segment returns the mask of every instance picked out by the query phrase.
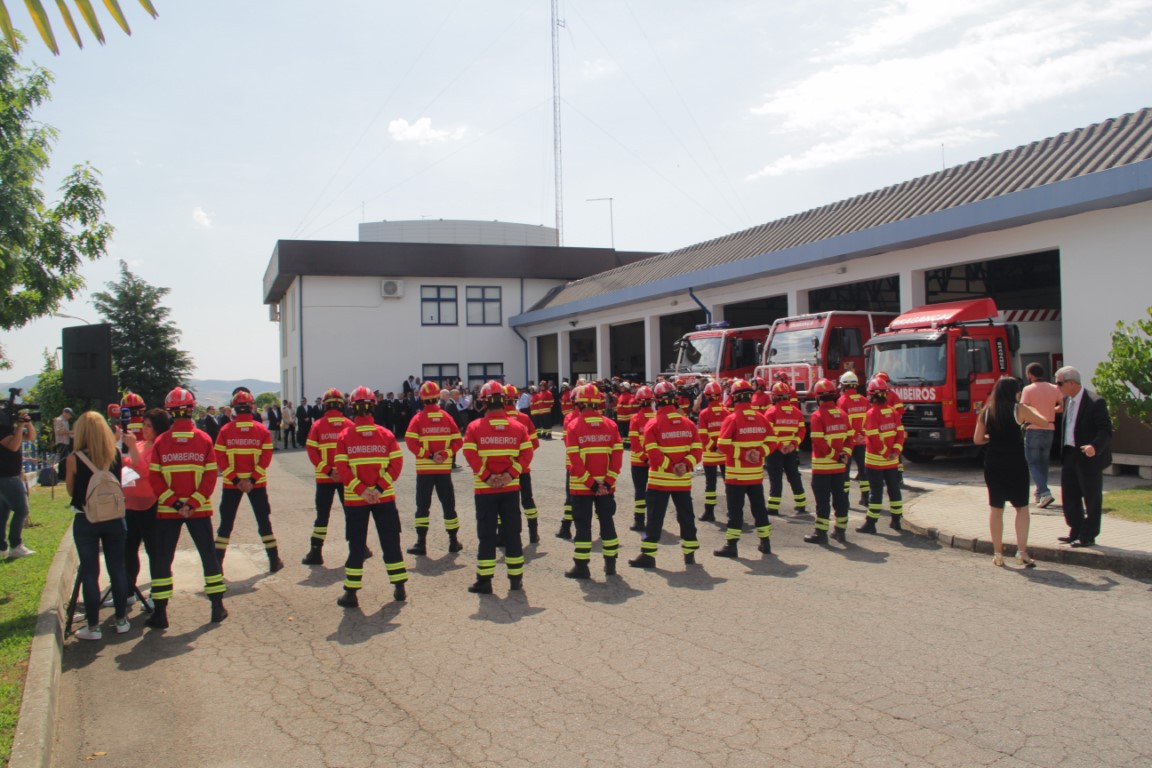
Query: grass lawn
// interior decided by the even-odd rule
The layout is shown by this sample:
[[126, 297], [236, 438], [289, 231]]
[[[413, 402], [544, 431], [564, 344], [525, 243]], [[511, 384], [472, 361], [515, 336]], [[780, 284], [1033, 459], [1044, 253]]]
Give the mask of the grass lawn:
[[21, 702], [29, 653], [37, 619], [37, 610], [49, 568], [61, 540], [69, 528], [74, 513], [70, 510], [66, 492], [62, 484], [56, 488], [55, 499], [51, 498], [50, 490], [34, 487], [29, 502], [31, 527], [26, 526], [23, 533], [24, 544], [37, 553], [21, 559], [0, 561], [0, 766], [8, 763]]
[[1105, 494], [1103, 501], [1103, 511], [1117, 518], [1139, 522], [1147, 522], [1152, 523], [1152, 486], [1142, 486], [1134, 488], [1112, 491]]

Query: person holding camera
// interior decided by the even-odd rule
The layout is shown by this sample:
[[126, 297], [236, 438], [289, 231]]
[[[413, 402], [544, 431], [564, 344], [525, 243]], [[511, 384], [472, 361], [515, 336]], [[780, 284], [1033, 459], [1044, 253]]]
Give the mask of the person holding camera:
[[36, 436], [30, 415], [25, 412], [0, 414], [0, 559], [14, 559], [36, 554], [23, 544], [22, 531], [29, 513], [27, 491], [23, 475], [23, 441], [35, 441]]

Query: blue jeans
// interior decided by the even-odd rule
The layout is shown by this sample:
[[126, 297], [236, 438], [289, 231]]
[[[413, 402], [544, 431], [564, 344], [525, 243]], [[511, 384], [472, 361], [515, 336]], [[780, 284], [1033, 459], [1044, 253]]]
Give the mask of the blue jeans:
[[73, 536], [80, 562], [79, 566], [87, 624], [93, 627], [99, 625], [99, 610], [101, 606], [99, 554], [102, 547], [110, 580], [116, 618], [124, 618], [127, 614], [127, 603], [129, 588], [125, 567], [125, 551], [126, 527], [124, 518], [93, 524], [82, 514], [76, 514], [73, 526]]
[[1039, 501], [1042, 497], [1051, 495], [1048, 483], [1048, 475], [1051, 451], [1055, 430], [1027, 429], [1024, 435], [1024, 444], [1025, 454], [1032, 481], [1036, 490], [1035, 498]]
[[[29, 512], [27, 492], [22, 476], [0, 477], [0, 551], [18, 547], [22, 543], [22, 531]], [[4, 537], [7, 530], [7, 538]]]

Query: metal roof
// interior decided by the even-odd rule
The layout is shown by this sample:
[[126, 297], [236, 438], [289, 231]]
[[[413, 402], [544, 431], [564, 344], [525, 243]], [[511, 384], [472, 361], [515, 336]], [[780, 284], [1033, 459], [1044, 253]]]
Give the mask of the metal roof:
[[[729, 282], [749, 270], [732, 268], [735, 262], [778, 254], [779, 271], [803, 268], [807, 262], [868, 255], [865, 248], [853, 253], [844, 248], [806, 246], [1048, 186], [1152, 159], [1152, 108], [1128, 114], [861, 195], [570, 282], [514, 321], [515, 326], [562, 315], [573, 302], [583, 309], [614, 305], [684, 289], [683, 284], [699, 288]], [[1045, 198], [1046, 211], [1031, 211], [1027, 220], [1039, 220], [1077, 212], [1058, 195]], [[964, 217], [946, 216], [931, 228], [949, 225], [957, 231], [921, 235], [920, 242], [960, 236]], [[1106, 198], [1097, 190], [1098, 207], [1130, 203], [1149, 195]], [[1019, 225], [1026, 213], [999, 219], [999, 226], [985, 225], [984, 230]], [[879, 238], [850, 238], [843, 243], [869, 243], [871, 253], [881, 252]], [[1143, 174], [1138, 174], [1137, 186], [1144, 186]], [[612, 292], [619, 292], [619, 301], [609, 299]], [[687, 276], [701, 272], [696, 280]], [[1036, 207], [1035, 200], [1023, 207]]]

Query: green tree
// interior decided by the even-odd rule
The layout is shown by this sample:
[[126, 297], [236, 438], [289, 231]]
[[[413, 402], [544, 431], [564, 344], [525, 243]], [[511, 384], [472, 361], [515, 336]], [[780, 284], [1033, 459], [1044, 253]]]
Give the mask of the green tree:
[[165, 396], [173, 387], [184, 386], [193, 369], [193, 362], [189, 354], [177, 348], [180, 332], [175, 323], [168, 319], [169, 311], [162, 301], [171, 290], [166, 287], [155, 287], [130, 272], [126, 264], [120, 261], [120, 281], [107, 283], [108, 292], [95, 292], [92, 297], [95, 308], [112, 327], [112, 357], [117, 370], [121, 390], [139, 393], [149, 407], [162, 406]]
[[[59, 52], [48, 14], [40, 0], [25, 0], [26, 7], [42, 39], [52, 52], [58, 56]], [[97, 41], [103, 44], [105, 40], [103, 32], [90, 0], [74, 0], [82, 18]], [[14, 29], [4, 0], [0, 0], [0, 27], [9, 46], [18, 53], [21, 35]], [[68, 31], [78, 47], [83, 48], [83, 43], [73, 17], [65, 0], [57, 0], [57, 7]], [[117, 23], [126, 34], [131, 35], [131, 30], [117, 0], [104, 0], [104, 4]], [[158, 15], [150, 0], [138, 0], [145, 10], [155, 19]]]
[[1120, 320], [1111, 336], [1112, 344], [1108, 359], [1098, 365], [1092, 380], [1097, 391], [1105, 400], [1114, 420], [1121, 411], [1147, 426], [1152, 426], [1152, 306], [1147, 311], [1150, 318], [1127, 324]]
[[[49, 207], [39, 186], [50, 161], [49, 151], [57, 131], [32, 119], [34, 109], [48, 99], [51, 74], [41, 68], [28, 69], [18, 66], [10, 48], [0, 42], [0, 225], [0, 289], [5, 297], [0, 302], [0, 329], [10, 330], [24, 326], [29, 320], [54, 312], [64, 300], [73, 298], [85, 284], [79, 272], [85, 260], [94, 260], [104, 256], [113, 228], [103, 220], [104, 193], [97, 179], [96, 171], [86, 164], [75, 166], [60, 187], [61, 200]], [[8, 366], [0, 348], [0, 367]]]
[[263, 392], [255, 396], [255, 404], [258, 409], [262, 410], [269, 405], [275, 405], [280, 403], [280, 397], [278, 392]]

